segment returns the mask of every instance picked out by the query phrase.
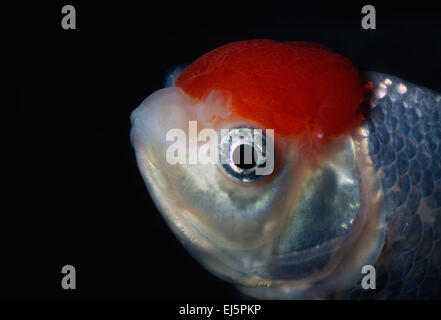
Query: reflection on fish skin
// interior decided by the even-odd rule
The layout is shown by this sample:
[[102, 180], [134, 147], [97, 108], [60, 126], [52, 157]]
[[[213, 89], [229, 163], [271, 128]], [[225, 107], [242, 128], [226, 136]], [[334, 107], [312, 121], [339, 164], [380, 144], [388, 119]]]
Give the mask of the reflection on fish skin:
[[376, 273], [377, 281], [375, 290], [364, 290], [359, 283], [342, 297], [349, 299], [428, 299], [441, 297], [441, 94], [418, 86], [389, 75], [370, 72], [367, 77], [374, 85], [372, 97], [370, 103], [371, 111], [366, 121], [369, 133], [369, 153], [377, 173], [381, 180], [386, 203], [390, 209], [386, 218], [387, 224], [387, 240], [382, 253], [376, 264]]

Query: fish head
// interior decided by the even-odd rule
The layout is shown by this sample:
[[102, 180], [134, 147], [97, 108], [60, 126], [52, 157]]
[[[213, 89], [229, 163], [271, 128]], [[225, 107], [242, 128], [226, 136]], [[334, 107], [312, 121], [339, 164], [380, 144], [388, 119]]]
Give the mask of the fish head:
[[152, 197], [164, 218], [177, 237], [194, 258], [215, 275], [238, 285], [246, 295], [266, 298], [289, 297], [326, 297], [351, 285], [359, 276], [363, 266], [376, 262], [384, 242], [384, 201], [368, 153], [367, 130], [361, 125], [363, 118], [360, 108], [364, 90], [361, 76], [349, 60], [320, 45], [300, 42], [281, 43], [268, 40], [254, 40], [228, 44], [206, 54], [187, 67], [169, 87], [153, 92], [132, 114], [131, 140], [136, 152], [138, 166]]

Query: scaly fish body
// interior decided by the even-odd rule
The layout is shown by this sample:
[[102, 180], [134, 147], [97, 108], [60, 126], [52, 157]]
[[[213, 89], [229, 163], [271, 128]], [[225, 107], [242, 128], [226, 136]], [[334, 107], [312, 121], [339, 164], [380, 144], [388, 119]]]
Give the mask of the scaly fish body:
[[[427, 298], [439, 295], [441, 264], [441, 161], [441, 95], [391, 76], [368, 72], [363, 79], [348, 60], [319, 45], [304, 43], [279, 43], [267, 40], [254, 40], [230, 44], [206, 54], [183, 71], [174, 84], [151, 95], [132, 114], [132, 139], [141, 173], [154, 200], [170, 227], [192, 255], [212, 273], [237, 285], [244, 294], [259, 298]], [[211, 150], [200, 153], [202, 143], [191, 133], [209, 132], [203, 129], [210, 129], [219, 134], [217, 154]], [[376, 266], [377, 286], [375, 290], [361, 289], [362, 268], [366, 265]], [[234, 161], [239, 146], [253, 148], [258, 160], [250, 167]], [[258, 166], [274, 164], [268, 175], [258, 176]], [[189, 151], [186, 155], [169, 162], [180, 150]], [[195, 154], [202, 156], [193, 160], [215, 160], [202, 162], [188, 160]], [[219, 163], [219, 155], [226, 155], [227, 163]], [[263, 129], [257, 140], [255, 129]], [[274, 129], [274, 137], [269, 133], [266, 129]], [[360, 106], [364, 96], [365, 110]], [[197, 128], [190, 125], [197, 120]]]
[[374, 85], [370, 103], [370, 112], [364, 124], [369, 131], [369, 154], [377, 175], [381, 181], [382, 189], [388, 209], [386, 211], [387, 235], [381, 255], [376, 263], [377, 289], [372, 291], [354, 287], [348, 298], [366, 298], [371, 297], [389, 299], [427, 299], [435, 296], [440, 297], [441, 271], [441, 94], [388, 75], [370, 72], [366, 76]]

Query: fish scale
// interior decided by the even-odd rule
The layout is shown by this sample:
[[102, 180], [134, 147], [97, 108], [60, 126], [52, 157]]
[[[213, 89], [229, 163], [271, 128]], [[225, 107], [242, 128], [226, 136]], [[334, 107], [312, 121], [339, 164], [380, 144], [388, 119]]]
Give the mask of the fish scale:
[[[379, 73], [369, 72], [366, 77], [374, 84], [373, 94], [370, 101], [371, 111], [364, 123], [369, 131], [369, 153], [376, 171], [381, 180], [385, 201], [389, 209], [386, 217], [387, 229], [387, 239], [382, 253], [375, 266], [376, 270], [377, 287], [373, 290], [364, 290], [361, 286], [361, 280], [343, 297], [353, 299], [428, 299], [441, 297], [441, 121], [441, 94], [407, 82], [395, 77]], [[386, 86], [387, 93], [383, 94]]]

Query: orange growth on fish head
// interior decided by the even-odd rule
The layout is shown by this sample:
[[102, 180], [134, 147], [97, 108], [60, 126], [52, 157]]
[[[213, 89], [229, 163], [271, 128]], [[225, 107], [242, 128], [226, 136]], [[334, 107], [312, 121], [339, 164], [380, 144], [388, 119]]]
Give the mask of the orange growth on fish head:
[[201, 100], [212, 90], [225, 90], [231, 92], [232, 100], [232, 114], [257, 122], [264, 128], [274, 129], [276, 134], [283, 136], [299, 136], [303, 134], [316, 136], [321, 139], [340, 135], [361, 122], [359, 108], [363, 95], [362, 82], [359, 72], [349, 60], [325, 47], [313, 43], [303, 42], [278, 42], [270, 40], [251, 40], [231, 43], [220, 47], [203, 55], [182, 72], [174, 84], [194, 98]]

